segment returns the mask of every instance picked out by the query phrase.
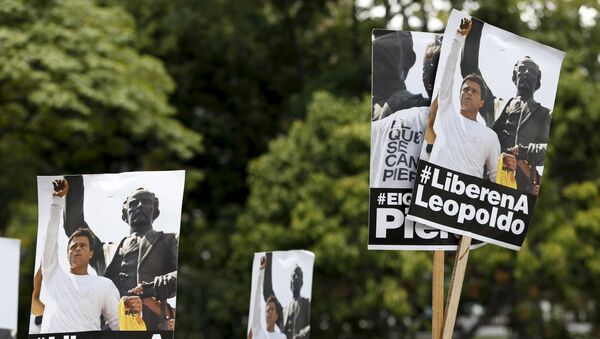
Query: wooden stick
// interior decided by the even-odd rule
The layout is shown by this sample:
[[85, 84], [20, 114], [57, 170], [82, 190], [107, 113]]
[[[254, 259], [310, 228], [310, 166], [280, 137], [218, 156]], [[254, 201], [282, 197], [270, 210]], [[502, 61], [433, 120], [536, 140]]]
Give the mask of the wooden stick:
[[432, 297], [432, 339], [441, 339], [444, 316], [444, 251], [434, 251], [433, 268]]
[[444, 319], [443, 334], [442, 339], [452, 339], [457, 313], [465, 273], [467, 264], [470, 244], [472, 239], [466, 236], [462, 236], [457, 251], [452, 274], [451, 283], [449, 289]]

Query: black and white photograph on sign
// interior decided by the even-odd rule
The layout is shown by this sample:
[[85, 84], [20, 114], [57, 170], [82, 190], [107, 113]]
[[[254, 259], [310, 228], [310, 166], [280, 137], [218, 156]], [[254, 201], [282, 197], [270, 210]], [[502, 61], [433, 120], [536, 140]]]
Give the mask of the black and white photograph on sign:
[[301, 250], [264, 252], [255, 253], [252, 268], [252, 275], [250, 309], [248, 318], [247, 339], [310, 339], [310, 313], [313, 269], [315, 256], [312, 252]]
[[176, 316], [176, 297], [179, 238], [185, 171], [166, 171], [162, 172], [134, 172], [115, 174], [48, 176], [38, 177], [38, 228], [32, 308], [29, 337], [36, 338], [41, 334], [52, 335], [76, 334], [77, 338], [173, 338]]
[[443, 231], [405, 219], [412, 194], [419, 156], [423, 148], [426, 126], [428, 122], [435, 77], [443, 40], [440, 34], [386, 30], [374, 30], [372, 40], [372, 102], [369, 225], [369, 241], [368, 248], [372, 250], [455, 250], [458, 242], [456, 237]]
[[[443, 230], [518, 250], [523, 242], [540, 188], [553, 107], [564, 53], [555, 49], [521, 37], [484, 23], [461, 12], [453, 10], [447, 24], [434, 91], [437, 102], [437, 111], [428, 131], [434, 136], [429, 159], [419, 164], [418, 178], [415, 184], [415, 198], [411, 204], [409, 218]], [[433, 216], [439, 206], [443, 206], [444, 213]], [[440, 198], [447, 193], [448, 201]]]
[[20, 247], [20, 240], [16, 239], [0, 237], [0, 275], [2, 278], [2, 288], [0, 288], [0, 297], [4, 306], [0, 310], [0, 339], [13, 339], [17, 337], [18, 304], [19, 288]]

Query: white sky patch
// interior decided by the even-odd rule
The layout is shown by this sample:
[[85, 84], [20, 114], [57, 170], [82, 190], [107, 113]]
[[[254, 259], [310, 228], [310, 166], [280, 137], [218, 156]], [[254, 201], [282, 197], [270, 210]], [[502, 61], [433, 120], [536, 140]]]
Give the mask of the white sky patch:
[[384, 6], [383, 5], [379, 5], [372, 8], [371, 9], [369, 12], [369, 17], [374, 18], [381, 18], [385, 17], [386, 13], [386, 10]]
[[451, 3], [449, 1], [439, 0], [433, 0], [432, 3], [434, 9], [440, 11], [449, 11], [452, 7]]
[[414, 16], [410, 16], [408, 22], [410, 27], [413, 28], [421, 28], [423, 25], [423, 21], [419, 18]]
[[479, 3], [474, 1], [468, 0], [470, 1], [466, 1], [463, 5], [463, 10], [468, 13], [471, 13], [479, 9], [480, 7]]
[[596, 19], [598, 16], [598, 10], [592, 7], [584, 6], [579, 7], [580, 25], [584, 28], [588, 28], [592, 27], [596, 25]]
[[428, 30], [436, 32], [441, 30], [444, 28], [444, 24], [439, 18], [435, 17], [434, 18], [430, 18], [428, 22]]
[[355, 0], [355, 5], [356, 3], [357, 7], [364, 8], [368, 8], [372, 6], [373, 4], [373, 0]]
[[539, 25], [540, 23], [538, 18], [537, 17], [536, 12], [534, 6], [532, 6], [528, 4], [523, 2], [518, 2], [517, 6], [521, 13], [520, 14], [520, 19], [527, 24], [530, 29], [536, 29]]
[[403, 23], [403, 19], [402, 15], [398, 15], [400, 14], [396, 15], [388, 22], [387, 29], [397, 30], [401, 30], [402, 28]]

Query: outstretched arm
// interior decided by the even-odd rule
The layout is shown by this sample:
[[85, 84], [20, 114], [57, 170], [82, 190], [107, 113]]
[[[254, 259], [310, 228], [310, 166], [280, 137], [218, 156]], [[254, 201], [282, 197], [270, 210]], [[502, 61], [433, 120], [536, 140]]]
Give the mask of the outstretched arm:
[[452, 107], [453, 103], [453, 82], [459, 54], [465, 39], [464, 37], [469, 33], [471, 26], [471, 20], [464, 18], [461, 21], [460, 26], [450, 43], [451, 44], [447, 58], [444, 67], [440, 84], [439, 95], [438, 97], [440, 110], [437, 114], [441, 117], [446, 112], [448, 107]]
[[[265, 302], [270, 295], [275, 295], [272, 285], [272, 253], [266, 253], [266, 263], [264, 280], [263, 285], [263, 295]], [[277, 322], [277, 326], [281, 329], [283, 329], [283, 308], [278, 300], [276, 307], [279, 315]]]
[[[82, 227], [91, 229], [85, 220], [83, 211], [84, 201], [84, 191], [83, 178], [80, 174], [73, 176], [67, 176], [66, 179], [69, 185], [69, 193], [66, 197], [66, 202], [64, 218], [64, 229], [67, 236], [68, 237], [75, 232], [78, 228]], [[103, 244], [94, 232], [95, 244], [93, 249], [94, 254], [89, 263], [90, 265], [98, 274], [103, 276], [106, 269], [106, 263], [104, 255]]]
[[42, 276], [47, 279], [51, 277], [59, 267], [58, 264], [58, 230], [60, 221], [61, 213], [64, 207], [64, 197], [67, 193], [69, 187], [67, 182], [61, 179], [53, 181], [54, 192], [52, 195], [52, 200], [50, 208], [50, 216], [46, 231], [42, 256], [42, 263], [41, 267], [42, 271]]
[[260, 261], [260, 265], [257, 284], [255, 291], [254, 300], [254, 306], [253, 310], [252, 319], [251, 333], [259, 333], [261, 324], [260, 321], [260, 290], [262, 286], [264, 278], [264, 272], [267, 262], [266, 257], [261, 257]]

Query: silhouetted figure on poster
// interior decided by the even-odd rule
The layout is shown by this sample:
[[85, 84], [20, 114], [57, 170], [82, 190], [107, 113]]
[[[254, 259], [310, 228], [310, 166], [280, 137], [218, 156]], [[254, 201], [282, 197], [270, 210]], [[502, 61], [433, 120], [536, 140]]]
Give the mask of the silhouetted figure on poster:
[[[423, 83], [430, 98], [432, 97], [434, 88], [435, 79], [440, 58], [443, 35], [436, 35], [433, 40], [427, 45], [424, 56], [423, 65]], [[425, 132], [425, 146], [422, 151], [420, 157], [422, 159], [428, 161], [433, 148], [436, 136], [433, 127], [437, 113], [438, 107], [438, 99], [436, 98], [431, 101], [431, 107]]]
[[[439, 54], [441, 43], [441, 36], [436, 36], [432, 42], [426, 47], [423, 58], [422, 82], [429, 96], [425, 98], [420, 94], [413, 94], [406, 86], [405, 82], [408, 71], [415, 65], [416, 55], [413, 49], [413, 40], [411, 32], [389, 32], [379, 33], [375, 30], [375, 38], [373, 42], [373, 117], [371, 125], [371, 140], [370, 187], [377, 188], [412, 188], [419, 154], [421, 153], [423, 135], [426, 129], [430, 110], [429, 106], [439, 59]], [[400, 147], [389, 147], [399, 141], [400, 137], [404, 138]]]
[[[414, 66], [416, 59], [416, 55], [413, 49], [413, 42], [411, 33], [398, 31], [385, 32], [379, 35], [376, 30], [376, 34], [373, 44], [373, 115], [372, 120], [380, 120], [398, 111], [414, 107], [430, 106], [430, 98], [426, 98], [419, 94], [415, 94], [409, 91], [406, 87], [405, 81], [409, 71]], [[429, 72], [423, 75], [423, 79], [431, 80], [435, 78], [435, 69], [433, 73]]]

